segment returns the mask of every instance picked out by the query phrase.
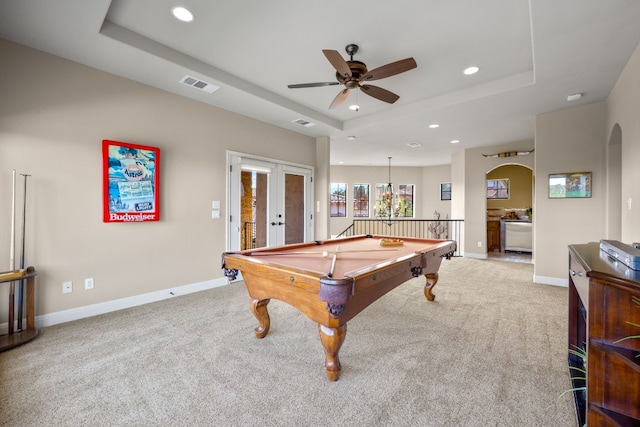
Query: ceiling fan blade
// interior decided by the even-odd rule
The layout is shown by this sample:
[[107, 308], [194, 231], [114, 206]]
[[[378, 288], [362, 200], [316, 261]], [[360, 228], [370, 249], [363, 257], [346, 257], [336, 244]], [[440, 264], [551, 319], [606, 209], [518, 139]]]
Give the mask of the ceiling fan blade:
[[411, 57], [388, 64], [374, 69], [369, 71], [363, 75], [360, 79], [360, 81], [369, 81], [376, 80], [392, 76], [397, 74], [402, 73], [417, 67], [415, 60]]
[[319, 87], [335, 85], [339, 85], [339, 83], [337, 82], [318, 82], [314, 83], [293, 84], [288, 85], [288, 88], [302, 88]]
[[351, 69], [344, 59], [340, 54], [340, 53], [335, 50], [326, 50], [326, 49], [322, 51], [326, 57], [339, 74], [346, 77], [346, 78], [350, 78], [352, 75]]
[[348, 97], [350, 92], [350, 89], [346, 88], [340, 92], [334, 99], [331, 104], [329, 108], [330, 109], [337, 107], [343, 104]]
[[392, 104], [398, 100], [399, 96], [394, 93], [380, 87], [371, 85], [363, 85], [359, 87], [364, 93], [377, 99], [388, 103]]

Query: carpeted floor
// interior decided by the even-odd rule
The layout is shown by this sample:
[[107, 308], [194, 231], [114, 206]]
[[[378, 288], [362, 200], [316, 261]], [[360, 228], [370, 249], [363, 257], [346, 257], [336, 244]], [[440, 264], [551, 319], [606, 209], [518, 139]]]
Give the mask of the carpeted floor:
[[324, 356], [316, 325], [289, 305], [273, 299], [270, 304], [271, 332], [261, 341], [252, 334], [256, 322], [248, 306], [248, 297], [241, 283], [43, 329], [39, 337], [28, 344], [0, 354], [0, 426], [84, 426], [88, 425], [183, 426], [203, 425], [232, 426], [575, 426], [575, 418], [570, 393], [562, 393], [570, 388], [566, 360], [567, 338], [567, 289], [531, 283], [534, 266], [496, 261], [455, 258], [442, 264], [435, 302], [427, 302], [422, 293], [423, 278], [411, 280], [376, 302], [351, 321], [340, 355], [343, 370], [337, 383], [328, 381], [323, 370]]

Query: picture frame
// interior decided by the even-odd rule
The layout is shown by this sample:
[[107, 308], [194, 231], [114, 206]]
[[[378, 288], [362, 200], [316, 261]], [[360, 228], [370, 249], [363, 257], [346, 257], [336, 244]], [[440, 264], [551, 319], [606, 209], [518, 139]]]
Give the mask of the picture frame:
[[549, 175], [549, 181], [548, 198], [553, 199], [580, 198], [590, 198], [592, 194], [592, 172], [572, 172], [570, 173], [555, 173]]
[[116, 222], [147, 222], [160, 220], [160, 188], [159, 184], [160, 162], [160, 148], [136, 144], [109, 140], [102, 140], [103, 171], [103, 222], [109, 223]]

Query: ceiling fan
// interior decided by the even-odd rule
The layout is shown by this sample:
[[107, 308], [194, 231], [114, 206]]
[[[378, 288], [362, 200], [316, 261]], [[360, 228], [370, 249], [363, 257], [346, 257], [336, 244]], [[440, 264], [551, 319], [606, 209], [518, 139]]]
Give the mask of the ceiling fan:
[[344, 48], [350, 57], [350, 61], [345, 61], [338, 51], [325, 49], [323, 52], [327, 59], [336, 70], [336, 76], [337, 82], [323, 82], [296, 84], [287, 85], [289, 89], [327, 86], [343, 84], [345, 87], [334, 99], [329, 108], [334, 108], [344, 103], [352, 89], [359, 89], [364, 93], [379, 100], [392, 104], [398, 100], [399, 96], [394, 93], [380, 87], [363, 83], [370, 81], [377, 80], [399, 74], [417, 67], [416, 61], [412, 57], [387, 64], [369, 71], [365, 63], [353, 59], [353, 55], [356, 54], [359, 48], [357, 44], [349, 44]]

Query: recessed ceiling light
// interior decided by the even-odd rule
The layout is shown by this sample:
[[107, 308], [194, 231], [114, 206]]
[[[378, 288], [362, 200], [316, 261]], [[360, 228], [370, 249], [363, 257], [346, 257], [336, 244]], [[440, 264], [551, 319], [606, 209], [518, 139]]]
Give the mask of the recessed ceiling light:
[[349, 109], [353, 111], [359, 111], [359, 106], [355, 104], [349, 106]]
[[356, 136], [350, 135], [352, 136], [348, 136], [347, 139], [347, 140], [352, 141], [356, 140]]
[[479, 71], [479, 67], [475, 66], [472, 66], [467, 68], [462, 72], [466, 75], [471, 75], [476, 73]]
[[428, 127], [432, 129], [438, 128], [440, 125], [436, 123], [432, 123], [434, 124], [430, 124]]
[[180, 6], [179, 6], [172, 8], [172, 14], [179, 20], [185, 22], [189, 22], [193, 21], [194, 17], [193, 13], [184, 7]]
[[571, 95], [570, 94], [567, 98], [567, 101], [571, 102], [572, 101], [580, 100], [583, 95], [582, 93], [576, 93]]
[[460, 142], [459, 140], [455, 139], [453, 140], [451, 140], [450, 143], [452, 144], [456, 144]]

